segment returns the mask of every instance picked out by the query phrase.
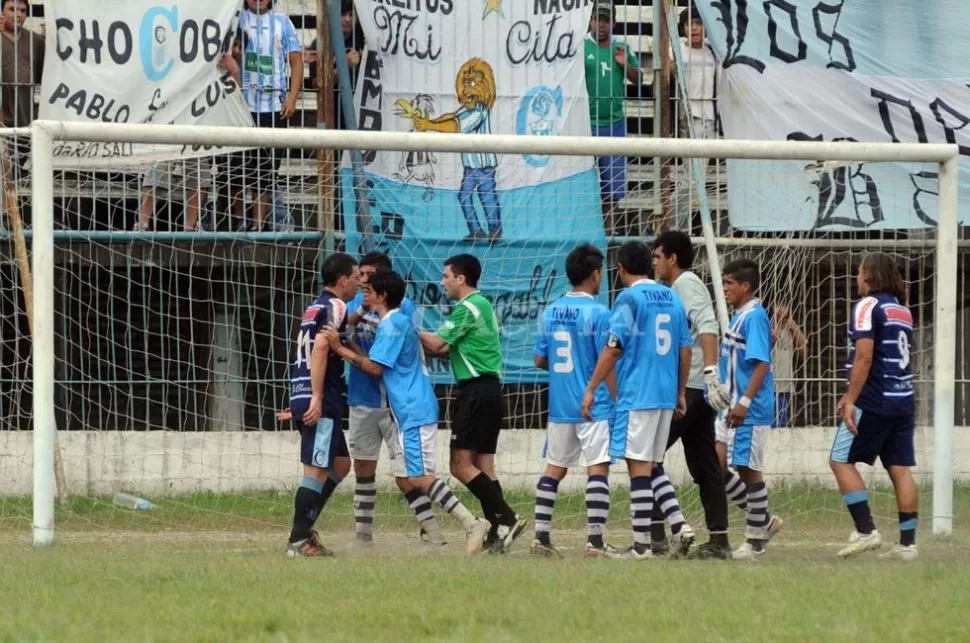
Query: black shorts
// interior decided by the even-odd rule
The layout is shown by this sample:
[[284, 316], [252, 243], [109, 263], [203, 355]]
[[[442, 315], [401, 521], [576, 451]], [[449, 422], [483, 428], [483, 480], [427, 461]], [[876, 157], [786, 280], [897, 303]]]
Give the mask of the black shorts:
[[839, 463], [855, 463], [862, 462], [872, 466], [878, 456], [885, 469], [894, 466], [915, 466], [915, 420], [913, 414], [901, 415], [883, 415], [860, 410], [856, 435], [852, 434], [841, 421], [838, 427], [830, 455], [831, 461]]
[[501, 381], [496, 377], [487, 375], [460, 383], [451, 420], [452, 426], [451, 449], [460, 449], [482, 454], [495, 454], [500, 430], [504, 419], [504, 399]]
[[342, 419], [338, 418], [322, 417], [315, 426], [307, 426], [300, 421], [298, 425], [301, 435], [301, 447], [300, 460], [302, 464], [325, 469], [332, 469], [335, 458], [340, 457], [349, 457], [349, 453], [342, 427]]

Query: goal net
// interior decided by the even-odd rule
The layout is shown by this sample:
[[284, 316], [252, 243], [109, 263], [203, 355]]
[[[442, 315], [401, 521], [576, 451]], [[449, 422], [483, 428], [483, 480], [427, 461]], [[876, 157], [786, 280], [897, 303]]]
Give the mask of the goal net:
[[[438, 285], [444, 259], [461, 251], [478, 255], [485, 268], [480, 290], [493, 301], [501, 324], [507, 418], [497, 456], [498, 473], [521, 514], [532, 516], [533, 488], [542, 471], [547, 392], [544, 375], [531, 365], [537, 320], [546, 305], [567, 290], [564, 256], [580, 242], [591, 241], [608, 252], [624, 239], [605, 236], [593, 158], [606, 152], [632, 157], [728, 157], [727, 169], [760, 178], [757, 184], [731, 183], [751, 200], [728, 215], [728, 228], [707, 239], [697, 236], [697, 270], [716, 293], [709, 268], [742, 256], [756, 259], [762, 271], [762, 294], [776, 320], [775, 361], [780, 427], [771, 434], [765, 475], [778, 493], [775, 508], [784, 516], [818, 515], [840, 507], [827, 468], [836, 399], [843, 389], [846, 330], [856, 268], [865, 251], [889, 251], [905, 272], [917, 329], [911, 352], [918, 388], [918, 456], [922, 484], [934, 470], [933, 433], [953, 422], [934, 409], [953, 404], [953, 386], [941, 386], [940, 373], [954, 379], [956, 265], [952, 175], [938, 176], [949, 148], [932, 147], [496, 136], [472, 141], [461, 136], [232, 130], [215, 128], [38, 124], [31, 175], [18, 177], [14, 166], [4, 183], [5, 223], [20, 217], [28, 227], [22, 236], [12, 224], [4, 257], [2, 419], [0, 435], [0, 526], [20, 534], [45, 511], [56, 490], [67, 502], [57, 504], [57, 527], [67, 533], [150, 531], [280, 535], [290, 524], [293, 490], [300, 480], [299, 435], [275, 415], [287, 405], [294, 338], [305, 306], [320, 292], [320, 262], [329, 252], [383, 250], [408, 281], [408, 291], [429, 330], [440, 326], [451, 306]], [[316, 175], [278, 185], [289, 196], [304, 190], [317, 195], [287, 231], [231, 232], [225, 222], [210, 230], [183, 232], [176, 212], [184, 198], [176, 193], [154, 210], [158, 226], [134, 231], [146, 193], [137, 173], [93, 171], [74, 161], [50, 163], [58, 146], [80, 141], [114, 145], [180, 143], [217, 146], [204, 160], [212, 165], [212, 190], [200, 197], [200, 219], [231, 211], [216, 187], [224, 171], [230, 197], [253, 190], [245, 178], [233, 178], [225, 150], [245, 145], [257, 150], [353, 147], [393, 165], [409, 155], [438, 154], [442, 165], [461, 163], [460, 154], [501, 154], [514, 172], [523, 155], [545, 155], [561, 165], [565, 182], [531, 200], [497, 191], [504, 221], [501, 235], [468, 238], [459, 191], [428, 194], [427, 187], [410, 186], [397, 192], [375, 171], [357, 175], [349, 159], [340, 171], [340, 190], [316, 182]], [[819, 227], [816, 213], [831, 207], [836, 216], [873, 216], [874, 195], [858, 195], [859, 175], [889, 171], [910, 160], [954, 243], [939, 244], [935, 227], [892, 233], [891, 209], [913, 196], [879, 187], [884, 219], [857, 229]], [[378, 470], [377, 529], [417, 533], [393, 484], [385, 453]], [[449, 419], [455, 395], [446, 362], [429, 362], [441, 406], [437, 470], [447, 480]], [[673, 448], [666, 464], [690, 521], [701, 527], [704, 520], [679, 447]], [[555, 524], [581, 531], [585, 522], [580, 475], [573, 475], [557, 511]], [[352, 532], [351, 476], [340, 488], [321, 529]], [[610, 531], [626, 531], [624, 466], [616, 465]], [[620, 203], [624, 215], [651, 228], [663, 226], [648, 207]], [[27, 275], [15, 252], [21, 236], [32, 250], [34, 290], [22, 290]], [[114, 500], [118, 491], [150, 501], [154, 508], [137, 512]], [[321, 232], [317, 222], [328, 211], [336, 212], [335, 229]], [[669, 213], [670, 195], [657, 184], [655, 197]], [[881, 496], [875, 510], [891, 515], [888, 496]], [[795, 232], [783, 227], [795, 217], [804, 222]], [[600, 299], [609, 304], [613, 293], [605, 285]]]

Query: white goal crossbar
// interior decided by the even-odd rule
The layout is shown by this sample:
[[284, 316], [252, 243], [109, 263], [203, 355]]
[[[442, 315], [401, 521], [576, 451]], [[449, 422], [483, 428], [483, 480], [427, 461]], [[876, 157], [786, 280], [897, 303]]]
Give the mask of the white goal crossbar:
[[[934, 416], [933, 533], [943, 535], [951, 534], [953, 518], [953, 448], [955, 402], [957, 310], [959, 153], [956, 145], [837, 142], [815, 142], [576, 137], [403, 133], [294, 129], [259, 129], [164, 125], [104, 124], [36, 121], [29, 127], [32, 140], [32, 256], [34, 319], [32, 345], [33, 375], [33, 542], [40, 547], [54, 543], [55, 470], [54, 329], [54, 189], [53, 150], [55, 141], [116, 142], [168, 145], [198, 145], [380, 151], [424, 151], [442, 153], [466, 153], [477, 152], [569, 156], [608, 156], [774, 160], [935, 163], [939, 165], [939, 218], [936, 243], [937, 270], [934, 324]], [[709, 229], [704, 230], [708, 256], [717, 257], [716, 241]], [[721, 290], [715, 287], [720, 321], [725, 324], [726, 308]], [[712, 281], [720, 282], [720, 269], [715, 260], [711, 266]]]

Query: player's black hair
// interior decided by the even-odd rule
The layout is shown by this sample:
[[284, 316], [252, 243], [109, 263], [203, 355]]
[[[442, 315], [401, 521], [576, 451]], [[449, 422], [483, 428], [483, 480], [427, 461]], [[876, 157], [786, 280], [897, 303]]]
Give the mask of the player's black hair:
[[895, 295], [902, 303], [906, 294], [906, 284], [895, 263], [894, 259], [886, 253], [876, 252], [866, 254], [860, 267], [871, 292], [880, 292]]
[[738, 283], [748, 283], [752, 292], [757, 292], [760, 285], [760, 270], [758, 264], [750, 259], [740, 259], [729, 262], [723, 269], [722, 276], [730, 276], [735, 279]]
[[624, 268], [627, 273], [633, 275], [646, 275], [650, 274], [651, 260], [651, 252], [644, 243], [637, 241], [628, 241], [619, 248], [617, 255], [617, 263]]
[[591, 277], [595, 271], [602, 271], [604, 256], [600, 250], [590, 243], [585, 243], [576, 247], [568, 254], [565, 264], [567, 278], [572, 286], [577, 287]]
[[341, 0], [341, 14], [354, 13], [354, 7], [353, 0]]
[[482, 267], [478, 258], [470, 254], [460, 254], [451, 257], [446, 260], [444, 264], [445, 267], [450, 267], [452, 272], [456, 276], [463, 276], [467, 285], [472, 288], [476, 288], [482, 272]]
[[685, 232], [674, 230], [668, 230], [659, 235], [655, 242], [655, 249], [660, 249], [665, 256], [676, 255], [676, 263], [681, 270], [687, 270], [691, 268], [693, 264], [694, 252], [692, 243], [690, 238]]
[[380, 270], [371, 277], [368, 282], [369, 286], [377, 296], [385, 296], [387, 305], [389, 309], [395, 309], [399, 307], [404, 298], [406, 291], [406, 285], [404, 279], [396, 272], [389, 270]]
[[322, 280], [325, 287], [335, 286], [341, 277], [350, 277], [353, 273], [354, 269], [357, 265], [357, 261], [350, 255], [343, 253], [334, 253], [324, 261], [322, 269]]
[[373, 266], [379, 271], [384, 270], [388, 271], [392, 270], [392, 262], [388, 255], [382, 252], [376, 250], [367, 253], [361, 258], [359, 264], [361, 267], [366, 266]]

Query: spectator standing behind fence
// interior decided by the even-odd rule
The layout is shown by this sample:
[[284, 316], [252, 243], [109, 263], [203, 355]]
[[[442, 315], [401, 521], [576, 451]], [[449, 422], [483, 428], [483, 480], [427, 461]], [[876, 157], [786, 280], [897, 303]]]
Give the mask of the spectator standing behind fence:
[[[209, 157], [187, 158], [180, 161], [161, 161], [153, 164], [145, 175], [143, 197], [138, 221], [135, 225], [134, 231], [148, 231], [152, 226], [152, 221], [155, 209], [155, 197], [161, 193], [170, 198], [180, 194], [185, 198], [184, 219], [184, 231], [199, 231], [199, 214], [205, 177], [211, 176], [212, 166]], [[218, 64], [220, 70], [229, 71], [236, 83], [241, 83], [240, 69], [235, 57], [230, 53], [224, 53]]]
[[[29, 6], [27, 0], [2, 0], [2, 11], [0, 15], [0, 32], [2, 36], [0, 51], [0, 107], [4, 127], [27, 127], [34, 119], [34, 85], [40, 85], [45, 53], [44, 38], [25, 27]], [[12, 140], [9, 147], [16, 180], [20, 178], [23, 162], [30, 151], [30, 142], [27, 136]]]
[[791, 400], [794, 389], [794, 369], [795, 353], [797, 352], [803, 362], [807, 356], [807, 339], [802, 329], [792, 317], [788, 305], [777, 304], [773, 306], [772, 331], [774, 346], [772, 367], [775, 381], [776, 403], [776, 427], [788, 427], [791, 420]]
[[[286, 15], [272, 10], [272, 0], [246, 0], [246, 7], [240, 18], [239, 27], [242, 34], [242, 62], [241, 66], [243, 91], [252, 112], [256, 127], [285, 128], [296, 112], [297, 104], [303, 81], [303, 62], [302, 49], [295, 26]], [[246, 154], [246, 185], [255, 191], [254, 208], [254, 229], [261, 231], [265, 223], [273, 188], [285, 149], [263, 149], [252, 150]], [[237, 203], [242, 204], [245, 200], [240, 193]], [[244, 228], [251, 226], [244, 221]]]
[[688, 40], [684, 53], [685, 79], [688, 101], [688, 113], [681, 113], [681, 121], [693, 125], [688, 130], [696, 138], [718, 138], [719, 128], [717, 109], [717, 96], [719, 81], [719, 62], [712, 48], [705, 40], [705, 30], [696, 9], [681, 12], [679, 23], [680, 35]]
[[[590, 105], [591, 130], [592, 136], [615, 137], [625, 137], [627, 132], [623, 103], [626, 95], [625, 82], [629, 81], [639, 85], [642, 81], [639, 61], [628, 45], [613, 38], [612, 31], [615, 18], [615, 11], [611, 0], [596, 0], [584, 51], [586, 82]], [[614, 210], [618, 201], [626, 196], [626, 158], [622, 156], [603, 156], [598, 159], [601, 199], [604, 218], [604, 227], [608, 235], [614, 234]]]
[[[343, 0], [341, 4], [341, 24], [345, 50], [348, 64], [352, 92], [356, 90], [364, 43], [364, 33], [356, 18], [352, 0]], [[347, 116], [343, 109], [339, 84], [336, 78], [334, 82], [333, 99], [336, 129], [350, 129]], [[309, 49], [305, 52], [305, 56], [309, 63], [310, 86], [314, 89], [318, 89], [317, 85], [318, 41], [314, 39]]]

